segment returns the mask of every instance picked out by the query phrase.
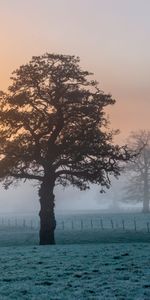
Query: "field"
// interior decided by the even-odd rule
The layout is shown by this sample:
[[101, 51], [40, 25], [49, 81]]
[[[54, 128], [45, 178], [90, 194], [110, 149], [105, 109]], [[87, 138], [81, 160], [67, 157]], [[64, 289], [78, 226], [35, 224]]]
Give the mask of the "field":
[[127, 244], [119, 244], [67, 245], [48, 246], [4, 247], [0, 249], [1, 270], [0, 275], [0, 299], [37, 299], [41, 300], [54, 299], [61, 299], [65, 300], [70, 299], [112, 299], [149, 300], [150, 298], [150, 244], [143, 243]]
[[[65, 300], [76, 299], [107, 300], [150, 300], [150, 234], [145, 226], [149, 220], [149, 216], [136, 214], [137, 228], [134, 227], [135, 223], [131, 223], [131, 227], [123, 229], [120, 222], [123, 216], [110, 215], [93, 217], [92, 229], [90, 221], [92, 215], [84, 216], [84, 223], [90, 224], [89, 228], [73, 228], [69, 227], [71, 217], [66, 216], [58, 220], [60, 225], [64, 220], [65, 228], [61, 227], [57, 229], [56, 234], [57, 245], [53, 246], [38, 246], [38, 232], [36, 227], [28, 228], [16, 227], [5, 228], [1, 226], [0, 239], [0, 300], [13, 299], [19, 300], [22, 299], [52, 300], [56, 299]], [[129, 219], [135, 220], [135, 215], [124, 215], [126, 225], [130, 225]], [[104, 228], [96, 227], [96, 218], [103, 219], [104, 224]], [[117, 228], [112, 226], [111, 220], [117, 223]], [[80, 225], [81, 215], [75, 218], [77, 218]], [[109, 223], [109, 227], [105, 225]]]

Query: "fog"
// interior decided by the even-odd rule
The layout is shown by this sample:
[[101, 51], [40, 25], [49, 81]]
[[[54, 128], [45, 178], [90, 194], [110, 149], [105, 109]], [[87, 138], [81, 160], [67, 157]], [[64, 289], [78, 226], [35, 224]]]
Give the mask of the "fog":
[[[134, 210], [141, 209], [141, 204], [139, 205], [132, 204], [128, 205], [121, 202], [122, 196], [122, 191], [124, 184], [124, 179], [120, 178], [119, 180], [112, 179], [112, 187], [103, 194], [100, 193], [100, 187], [95, 185], [91, 186], [90, 190], [82, 191], [75, 188], [70, 187], [66, 188], [58, 187], [55, 188], [55, 209], [56, 213], [76, 213], [80, 211], [89, 211], [95, 210], [101, 212], [118, 212]], [[38, 214], [40, 207], [38, 193], [38, 187], [28, 183], [23, 183], [16, 187], [11, 187], [7, 190], [4, 190], [1, 186], [0, 191], [0, 214]]]

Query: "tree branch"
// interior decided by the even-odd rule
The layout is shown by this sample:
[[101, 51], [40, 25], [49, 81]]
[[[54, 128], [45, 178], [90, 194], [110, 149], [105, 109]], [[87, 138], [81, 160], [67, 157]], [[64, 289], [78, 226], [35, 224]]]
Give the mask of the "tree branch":
[[38, 175], [35, 175], [23, 172], [21, 173], [16, 173], [10, 172], [9, 176], [10, 175], [12, 177], [20, 179], [24, 179], [35, 180], [43, 181], [43, 177]]

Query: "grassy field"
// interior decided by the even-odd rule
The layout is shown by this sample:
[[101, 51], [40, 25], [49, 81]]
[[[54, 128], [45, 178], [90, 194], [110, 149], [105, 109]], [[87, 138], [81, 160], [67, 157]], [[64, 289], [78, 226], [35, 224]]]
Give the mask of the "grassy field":
[[49, 299], [62, 300], [79, 299], [103, 300], [107, 299], [112, 300], [126, 300], [150, 300], [150, 244], [146, 243], [130, 243], [126, 244], [119, 243], [117, 244], [103, 244], [67, 245], [45, 246], [0, 247], [0, 299], [16, 299], [14, 300], [26, 299], [45, 300]]
[[[4, 224], [0, 228], [0, 300], [11, 299], [18, 300], [22, 299], [49, 300], [89, 300], [146, 300], [150, 300], [150, 233], [145, 225], [149, 222], [149, 215], [135, 214], [137, 215], [128, 214], [126, 215], [96, 215], [62, 216], [58, 218], [59, 223], [56, 232], [56, 239], [57, 245], [51, 246], [38, 246], [38, 226], [22, 226], [22, 221], [15, 226], [7, 226]], [[122, 221], [124, 217], [126, 227], [122, 228]], [[84, 223], [83, 229], [81, 226], [81, 217]], [[102, 229], [100, 220], [104, 220]], [[66, 227], [61, 228], [63, 221]], [[72, 221], [76, 227], [72, 227]], [[135, 224], [134, 220], [136, 220], [136, 229]], [[112, 227], [111, 221], [114, 222]], [[91, 218], [93, 221], [91, 226]]]

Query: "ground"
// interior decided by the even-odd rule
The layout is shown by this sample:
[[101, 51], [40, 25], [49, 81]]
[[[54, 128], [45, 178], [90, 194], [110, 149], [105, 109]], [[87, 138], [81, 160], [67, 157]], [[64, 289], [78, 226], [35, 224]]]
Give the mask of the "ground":
[[103, 300], [107, 299], [112, 300], [150, 300], [150, 243], [120, 243], [112, 244], [106, 243], [104, 244], [60, 245], [50, 246], [20, 246], [0, 247], [0, 300], [11, 299], [18, 300], [23, 299], [48, 300], [55, 299], [65, 300], [69, 299]]
[[91, 215], [82, 215], [58, 217], [57, 222], [56, 239], [57, 245], [51, 246], [38, 246], [39, 236], [39, 224], [37, 219], [16, 219], [4, 218], [0, 220], [0, 300], [69, 300], [150, 300], [150, 227], [149, 214], [93, 214]]

